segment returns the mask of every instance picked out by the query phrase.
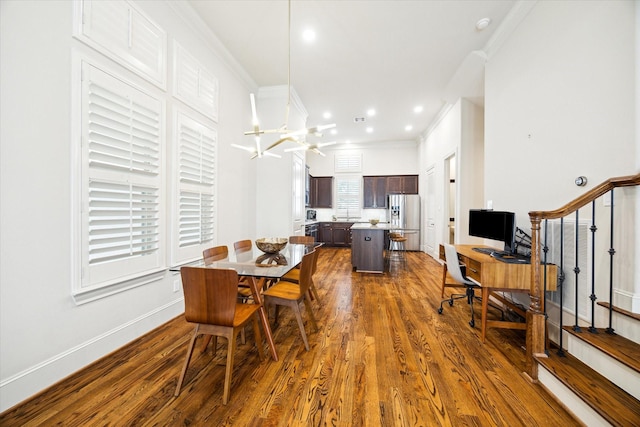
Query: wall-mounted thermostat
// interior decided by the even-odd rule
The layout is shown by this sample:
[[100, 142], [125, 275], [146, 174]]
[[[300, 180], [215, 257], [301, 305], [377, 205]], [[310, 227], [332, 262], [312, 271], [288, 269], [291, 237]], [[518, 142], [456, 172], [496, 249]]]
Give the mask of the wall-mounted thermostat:
[[574, 181], [577, 186], [582, 186], [586, 185], [587, 181], [587, 178], [583, 176], [580, 176], [574, 179], [576, 180]]

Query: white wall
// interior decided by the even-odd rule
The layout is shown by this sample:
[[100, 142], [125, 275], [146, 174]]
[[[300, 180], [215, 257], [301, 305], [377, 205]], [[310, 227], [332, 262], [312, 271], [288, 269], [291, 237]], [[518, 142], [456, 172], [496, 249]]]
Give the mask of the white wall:
[[[636, 42], [636, 1], [558, 1], [554, 2], [537, 2], [524, 20], [486, 65], [485, 105], [486, 109], [485, 170], [485, 200], [493, 200], [494, 208], [516, 211], [518, 225], [525, 230], [530, 229], [528, 211], [557, 209], [609, 178], [638, 173], [638, 124], [635, 117], [638, 49]], [[631, 262], [639, 248], [640, 242], [634, 242], [633, 221], [629, 220], [630, 226], [624, 229], [626, 238], [617, 241], [618, 257], [625, 267], [625, 271], [615, 273], [622, 287], [614, 302], [630, 309], [632, 300], [640, 296], [640, 282], [634, 285], [633, 270], [640, 268]], [[586, 187], [576, 187], [574, 178], [582, 175], [589, 179]], [[598, 204], [597, 218], [606, 218], [609, 210]], [[598, 244], [605, 245], [607, 231], [602, 229], [597, 237]], [[591, 211], [583, 209], [579, 218], [591, 218]], [[626, 216], [635, 217], [632, 202]]]
[[[537, 3], [523, 22], [486, 65], [485, 106], [486, 110], [485, 177], [485, 199], [493, 200], [495, 209], [516, 210], [519, 222], [527, 221], [527, 211], [556, 209], [608, 178], [637, 173], [634, 113], [635, 60], [637, 49], [634, 44], [634, 1], [555, 1]], [[574, 177], [585, 175], [589, 181], [587, 187], [576, 187]]]
[[[456, 185], [455, 204], [455, 243], [482, 243], [482, 240], [468, 237], [468, 209], [483, 208], [483, 109], [464, 99], [459, 99], [430, 131], [421, 144], [420, 154], [421, 170], [423, 174], [430, 168], [434, 168], [435, 192], [434, 217], [436, 221], [436, 241], [433, 247], [436, 252], [429, 254], [437, 258], [438, 244], [449, 241], [449, 210], [448, 206], [449, 170], [447, 164], [450, 157], [455, 156]], [[426, 201], [426, 194], [422, 191], [422, 201]], [[426, 237], [425, 233], [426, 227], [423, 227], [423, 242]], [[423, 203], [424, 209], [428, 209], [427, 204]], [[422, 217], [427, 218], [428, 212]]]
[[[173, 275], [167, 272], [162, 280], [83, 305], [76, 305], [71, 297], [72, 259], [71, 189], [75, 186], [71, 172], [75, 167], [71, 158], [73, 139], [71, 109], [71, 78], [72, 48], [91, 54], [90, 49], [72, 37], [72, 1], [1, 1], [0, 6], [0, 260], [0, 412], [181, 313], [183, 309], [182, 292], [173, 292]], [[251, 82], [238, 77], [239, 73], [220, 58], [196, 31], [197, 23], [186, 24], [166, 2], [139, 2], [139, 6], [168, 33], [170, 55], [172, 37], [187, 47], [218, 77], [220, 86], [218, 133], [220, 180], [218, 188], [218, 221], [219, 243], [226, 244], [255, 234], [255, 166], [245, 152], [230, 148], [230, 143], [244, 143], [243, 131], [250, 128], [249, 89]], [[167, 113], [175, 101], [168, 96]], [[167, 132], [167, 144], [171, 143], [171, 132]]]
[[419, 173], [418, 160], [416, 156], [418, 146], [412, 141], [400, 141], [395, 142], [363, 144], [349, 149], [349, 145], [329, 146], [322, 149], [326, 156], [321, 156], [309, 152], [306, 157], [307, 164], [310, 168], [310, 175], [315, 176], [334, 176], [334, 155], [349, 154], [362, 154], [362, 175], [414, 175]]

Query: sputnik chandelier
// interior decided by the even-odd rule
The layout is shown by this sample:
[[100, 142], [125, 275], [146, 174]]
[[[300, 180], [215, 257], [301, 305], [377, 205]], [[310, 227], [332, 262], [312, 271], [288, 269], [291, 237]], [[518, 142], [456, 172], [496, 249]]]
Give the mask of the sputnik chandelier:
[[[244, 132], [244, 135], [254, 135], [255, 147], [232, 144], [232, 146], [252, 153], [251, 159], [264, 156], [282, 157], [269, 151], [284, 142], [289, 141], [298, 143], [300, 146], [283, 150], [287, 152], [302, 150], [309, 150], [317, 154], [324, 155], [318, 148], [335, 144], [336, 141], [312, 144], [307, 143], [305, 139], [306, 135], [314, 135], [321, 138], [323, 130], [334, 128], [335, 124], [320, 125], [293, 131], [288, 129], [289, 112], [291, 103], [291, 0], [288, 1], [288, 94], [284, 124], [280, 127], [276, 129], [261, 129], [258, 120], [254, 93], [250, 93], [250, 99], [251, 105], [253, 130]], [[260, 138], [264, 134], [280, 134], [278, 139], [262, 151]]]

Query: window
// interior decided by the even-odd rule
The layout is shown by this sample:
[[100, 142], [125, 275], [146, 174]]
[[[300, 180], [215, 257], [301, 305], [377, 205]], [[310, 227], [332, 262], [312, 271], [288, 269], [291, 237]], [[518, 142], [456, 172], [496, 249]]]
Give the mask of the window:
[[361, 187], [362, 177], [359, 175], [338, 175], [335, 177], [336, 183], [336, 216], [341, 217], [357, 218], [361, 216]]
[[174, 240], [174, 254], [171, 264], [177, 264], [201, 256], [203, 249], [213, 243], [215, 236], [215, 194], [216, 186], [215, 178], [217, 154], [217, 135], [216, 131], [182, 112], [178, 112], [175, 139], [177, 143], [178, 174], [177, 179], [177, 192], [178, 196], [176, 217], [177, 221], [177, 228]]
[[218, 121], [218, 82], [214, 75], [208, 71], [205, 67], [177, 43], [174, 43], [175, 47], [174, 52], [174, 73], [175, 77], [174, 90], [174, 96], [205, 116], [215, 121]]
[[81, 97], [80, 101], [81, 121], [81, 216], [81, 266], [80, 283], [74, 283], [74, 295], [106, 287], [159, 271], [163, 266], [160, 209], [162, 205], [161, 176], [161, 161], [163, 114], [163, 102], [104, 69], [81, 60]]
[[134, 4], [127, 1], [98, 1], [84, 0], [75, 2], [76, 7], [74, 33], [75, 37], [162, 88], [166, 88], [166, 33], [138, 9]]
[[358, 173], [362, 171], [362, 154], [343, 154], [341, 155], [336, 155], [334, 161], [335, 161], [334, 168], [334, 173]]

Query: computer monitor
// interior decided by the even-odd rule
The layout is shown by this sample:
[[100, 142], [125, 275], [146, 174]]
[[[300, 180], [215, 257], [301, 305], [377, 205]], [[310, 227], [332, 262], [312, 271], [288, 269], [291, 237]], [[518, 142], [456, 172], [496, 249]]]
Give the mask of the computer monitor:
[[515, 233], [515, 214], [512, 212], [485, 210], [469, 210], [469, 235], [494, 240], [499, 241], [504, 243], [504, 251], [508, 253], [515, 253], [515, 247], [514, 241]]

